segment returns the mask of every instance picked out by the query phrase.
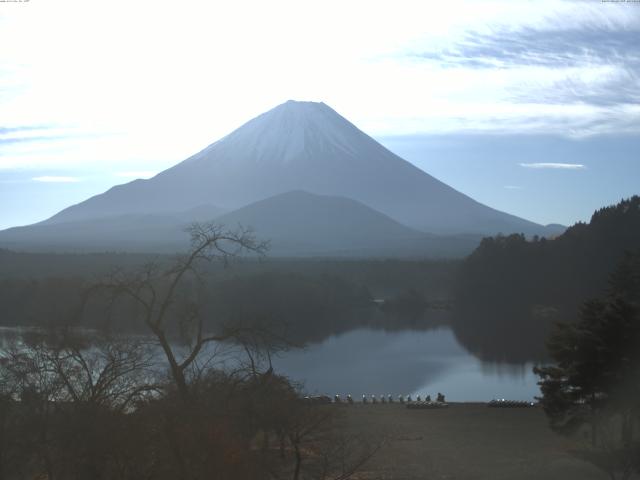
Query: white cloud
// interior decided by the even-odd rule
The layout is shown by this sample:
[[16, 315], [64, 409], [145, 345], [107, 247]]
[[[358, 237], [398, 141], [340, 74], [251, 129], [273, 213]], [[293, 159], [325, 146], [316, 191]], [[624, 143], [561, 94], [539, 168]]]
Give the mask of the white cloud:
[[583, 164], [563, 163], [549, 163], [542, 162], [538, 163], [520, 163], [520, 166], [527, 168], [538, 169], [554, 169], [577, 170], [584, 169], [587, 167]]
[[81, 179], [77, 177], [67, 176], [40, 176], [36, 177], [33, 177], [32, 180], [37, 182], [52, 183], [73, 183], [81, 181]]
[[[439, 59], [416, 59], [411, 53], [457, 47], [475, 33], [490, 36], [497, 31], [604, 28], [638, 28], [640, 10], [621, 5], [567, 1], [514, 2], [509, 0], [451, 2], [434, 8], [429, 2], [413, 0], [354, 2], [326, 1], [316, 8], [298, 1], [249, 2], [245, 1], [123, 2], [91, 2], [59, 0], [52, 2], [30, 2], [23, 8], [10, 9], [0, 20], [0, 45], [13, 45], [0, 51], [0, 127], [47, 125], [66, 138], [55, 140], [35, 139], [31, 142], [6, 143], [0, 156], [0, 169], [28, 168], [80, 167], [108, 173], [120, 169], [158, 171], [187, 157], [254, 116], [290, 98], [322, 100], [372, 135], [477, 131], [516, 133], [554, 133], [573, 137], [604, 133], [639, 132], [640, 106], [605, 106], [583, 101], [542, 98], [541, 92], [575, 89], [578, 93], [607, 91], [613, 82], [628, 82], [616, 63], [595, 61], [572, 65], [508, 65], [504, 68], [479, 68], [465, 64], [444, 65]], [[37, 137], [40, 132], [20, 135]]]

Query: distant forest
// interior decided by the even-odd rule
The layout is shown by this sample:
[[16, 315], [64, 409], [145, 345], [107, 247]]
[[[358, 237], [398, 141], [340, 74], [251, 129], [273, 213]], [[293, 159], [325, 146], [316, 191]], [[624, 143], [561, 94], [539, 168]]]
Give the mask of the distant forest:
[[[448, 303], [459, 262], [449, 261], [291, 259], [240, 259], [228, 265], [213, 264], [208, 267], [206, 290], [200, 293], [209, 328], [214, 329], [233, 323], [256, 322], [267, 324], [296, 344], [319, 341], [330, 335], [365, 326], [384, 329], [417, 328], [430, 328], [434, 323], [426, 309], [430, 302], [439, 305]], [[107, 322], [124, 331], [135, 332], [134, 312], [125, 305], [118, 306], [117, 315], [95, 296], [80, 312], [82, 292], [115, 271], [135, 271], [150, 262], [167, 265], [174, 257], [169, 256], [112, 253], [92, 254], [64, 254], [22, 253], [0, 250], [0, 326], [13, 327], [27, 326], [44, 327], [70, 323], [89, 328], [99, 327]], [[393, 299], [384, 311], [377, 307], [374, 299]], [[442, 316], [435, 312], [439, 323]]]
[[545, 358], [545, 340], [554, 322], [576, 320], [583, 301], [602, 295], [606, 290], [610, 276], [626, 255], [640, 250], [640, 197], [636, 196], [617, 204], [596, 211], [588, 224], [578, 223], [555, 239], [535, 238], [528, 240], [522, 235], [514, 235], [485, 238], [478, 247], [462, 264], [454, 288], [456, 305], [453, 323], [457, 337], [467, 348], [485, 359], [523, 361]]

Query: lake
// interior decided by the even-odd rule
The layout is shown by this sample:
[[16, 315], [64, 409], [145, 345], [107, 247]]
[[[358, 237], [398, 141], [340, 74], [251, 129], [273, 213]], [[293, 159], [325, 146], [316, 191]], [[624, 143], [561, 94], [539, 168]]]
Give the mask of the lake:
[[[311, 344], [305, 348], [284, 352], [272, 360], [276, 371], [303, 385], [305, 391], [311, 394], [342, 395], [351, 394], [358, 402], [363, 394], [376, 396], [392, 394], [396, 399], [398, 395], [430, 395], [435, 399], [436, 392], [442, 392], [449, 401], [488, 401], [494, 398], [501, 398], [517, 400], [532, 400], [540, 394], [536, 377], [532, 372], [532, 364], [519, 365], [482, 362], [460, 345], [452, 331], [447, 327], [422, 330], [402, 330], [386, 331], [382, 329], [361, 328], [330, 336], [318, 343]], [[6, 347], [6, 340], [24, 329], [0, 329], [0, 347]]]
[[493, 398], [502, 398], [520, 400], [532, 400], [540, 394], [536, 377], [532, 372], [532, 364], [518, 365], [487, 363], [468, 353], [457, 341], [452, 331], [448, 327], [439, 329], [390, 331], [367, 329], [358, 329], [330, 337], [320, 343], [313, 344], [304, 349], [287, 352], [273, 360], [274, 368], [294, 380], [304, 382], [305, 390], [311, 394], [342, 395], [351, 394], [355, 400], [360, 400], [363, 394], [378, 396], [382, 394], [424, 396], [429, 393], [434, 399], [437, 392], [442, 392], [449, 401], [487, 401]]

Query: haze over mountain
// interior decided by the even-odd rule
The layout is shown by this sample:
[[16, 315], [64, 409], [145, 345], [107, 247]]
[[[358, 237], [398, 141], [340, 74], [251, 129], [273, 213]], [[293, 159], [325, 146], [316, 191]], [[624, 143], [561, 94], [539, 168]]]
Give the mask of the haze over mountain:
[[[147, 180], [138, 180], [118, 186], [62, 211], [45, 221], [31, 226], [10, 229], [0, 233], [0, 244], [11, 248], [114, 249], [134, 250], [180, 248], [184, 245], [183, 227], [190, 222], [214, 219], [228, 225], [240, 224], [253, 227], [260, 238], [272, 238], [275, 251], [280, 254], [385, 254], [442, 256], [444, 251], [458, 256], [470, 251], [480, 235], [500, 233], [553, 234], [557, 231], [487, 207], [446, 185], [389, 151], [323, 103], [288, 101], [257, 117], [195, 155]], [[436, 235], [455, 235], [457, 240], [448, 242]]]
[[96, 251], [110, 250], [136, 252], [173, 252], [188, 248], [188, 236], [184, 230], [193, 221], [213, 220], [232, 229], [238, 226], [251, 226], [259, 238], [270, 240], [269, 254], [273, 256], [327, 256], [372, 257], [379, 256], [394, 257], [401, 256], [458, 257], [470, 253], [480, 241], [480, 236], [466, 235], [441, 237], [414, 230], [359, 202], [344, 197], [322, 196], [302, 191], [292, 191], [259, 201], [223, 215], [209, 205], [181, 212], [158, 214], [128, 214], [56, 223], [42, 223], [25, 227], [17, 227], [0, 232], [0, 245], [17, 250]]
[[323, 195], [343, 196], [357, 200], [408, 226], [430, 233], [476, 233], [491, 234], [501, 232], [541, 233], [543, 228], [539, 225], [487, 207], [458, 192], [392, 153], [323, 103], [288, 101], [257, 117], [195, 155], [147, 180], [138, 180], [118, 186], [62, 211], [46, 222], [53, 223], [112, 215], [180, 211], [204, 204], [212, 204], [229, 211], [289, 190], [302, 190]]
[[271, 239], [271, 253], [293, 255], [325, 255], [329, 253], [335, 256], [420, 256], [443, 257], [460, 256], [471, 252], [480, 240], [477, 236], [442, 237], [423, 233], [400, 224], [391, 218], [357, 201], [343, 197], [314, 195], [303, 191], [291, 191], [251, 204], [217, 218], [216, 221], [228, 225], [251, 225], [261, 236]]

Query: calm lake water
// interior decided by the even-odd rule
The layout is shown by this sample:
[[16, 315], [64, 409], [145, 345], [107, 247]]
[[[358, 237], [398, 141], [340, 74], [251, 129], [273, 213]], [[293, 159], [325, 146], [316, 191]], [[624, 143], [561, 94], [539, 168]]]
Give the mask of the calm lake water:
[[360, 329], [333, 336], [318, 344], [311, 345], [303, 350], [288, 352], [273, 360], [274, 368], [294, 380], [303, 382], [306, 391], [316, 394], [341, 395], [351, 394], [357, 401], [363, 394], [388, 395], [431, 395], [434, 399], [437, 392], [442, 392], [450, 401], [486, 401], [496, 398], [531, 400], [540, 393], [530, 364], [524, 365], [489, 364], [481, 361], [466, 351], [457, 341], [452, 331], [447, 328], [415, 331], [409, 330], [386, 332], [382, 330]]
[[[376, 329], [362, 328], [329, 337], [320, 343], [312, 344], [304, 349], [285, 352], [272, 360], [276, 371], [303, 385], [305, 391], [311, 394], [342, 395], [351, 394], [358, 402], [363, 394], [388, 395], [431, 395], [434, 399], [437, 392], [442, 392], [449, 401], [488, 401], [494, 398], [521, 400], [532, 400], [540, 393], [531, 364], [517, 365], [486, 363], [466, 351], [457, 341], [450, 328], [388, 331]], [[9, 334], [19, 332], [19, 329], [0, 329], [0, 347], [4, 347]]]

